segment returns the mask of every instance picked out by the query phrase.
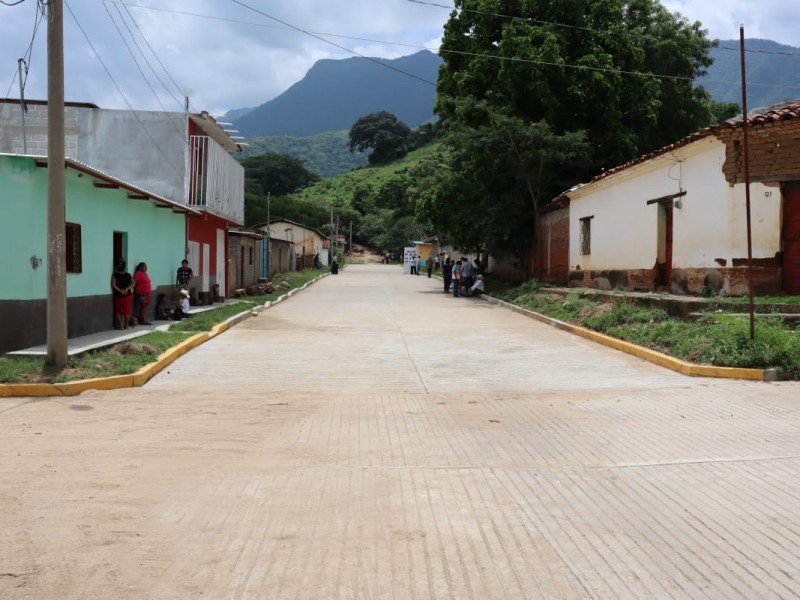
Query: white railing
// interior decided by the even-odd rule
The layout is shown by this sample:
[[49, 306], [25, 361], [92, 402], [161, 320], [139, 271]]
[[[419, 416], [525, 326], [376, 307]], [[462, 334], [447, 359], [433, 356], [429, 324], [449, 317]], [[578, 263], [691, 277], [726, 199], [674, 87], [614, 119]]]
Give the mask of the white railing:
[[189, 187], [188, 201], [190, 206], [206, 209], [220, 216], [240, 224], [244, 223], [244, 168], [212, 139], [206, 136], [191, 136], [189, 147], [190, 152]]

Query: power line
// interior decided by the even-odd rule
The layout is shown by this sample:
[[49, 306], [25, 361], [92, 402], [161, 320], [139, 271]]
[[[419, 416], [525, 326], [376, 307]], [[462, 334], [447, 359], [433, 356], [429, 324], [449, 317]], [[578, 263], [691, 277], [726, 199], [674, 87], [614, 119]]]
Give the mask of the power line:
[[72, 17], [92, 51], [100, 63], [125, 103], [147, 136], [164, 159], [177, 174], [181, 176], [181, 171], [171, 162], [168, 156], [157, 143], [132, 106], [116, 81], [100, 55], [95, 48], [68, 2], [65, 0], [64, 5], [70, 13]]
[[[538, 65], [590, 70], [600, 72], [667, 79], [694, 81], [694, 78], [613, 69], [524, 59], [438, 48], [420, 45], [340, 35], [336, 34], [307, 31], [288, 24], [284, 27], [197, 13], [186, 12], [169, 9], [125, 3], [121, 0], [106, 0], [110, 2], [121, 2], [127, 6], [149, 10], [153, 10], [186, 16], [265, 28], [298, 31], [309, 35], [359, 56], [362, 55], [322, 38], [322, 36], [395, 46], [426, 50], [441, 54], [453, 54]], [[790, 86], [778, 84], [748, 83], [752, 87], [766, 87], [780, 89], [800, 89], [800, 86]], [[704, 78], [703, 83], [715, 83], [738, 84], [739, 80], [722, 80]], [[438, 4], [416, 0], [407, 0], [411, 2], [445, 8], [454, 8]], [[505, 15], [495, 15], [510, 18], [518, 18]], [[541, 22], [545, 24], [560, 25], [555, 23]], [[383, 66], [391, 67], [378, 61]], [[278, 23], [284, 23], [276, 19]]]
[[[175, 87], [180, 95], [178, 98], [178, 102], [183, 108], [183, 103], [179, 100], [183, 95], [182, 89], [162, 62], [158, 54], [149, 42], [147, 38], [144, 34], [124, 1], [120, 2], [123, 6], [131, 21], [134, 25], [147, 46], [164, 72]], [[160, 78], [158, 78], [165, 90], [172, 95], [167, 88], [167, 87]], [[176, 99], [174, 95], [172, 99]], [[115, 0], [108, 0], [113, 2]]]
[[[30, 42], [23, 56], [26, 65], [25, 76], [22, 85], [23, 91], [27, 80], [27, 76], [31, 65], [32, 51], [39, 27], [45, 15], [45, 0], [37, 0], [36, 14], [34, 20], [34, 26]], [[15, 69], [10, 85], [4, 97], [9, 99], [12, 88], [17, 79], [19, 70]], [[0, 106], [0, 117], [6, 107], [5, 103]], [[4, 5], [12, 6], [4, 2], [3, 2]]]
[[[590, 27], [571, 25], [536, 19], [531, 17], [522, 17], [472, 9], [462, 8], [458, 9], [455, 7], [422, 0], [406, 0], [412, 3], [451, 10], [452, 11], [457, 10], [461, 12], [502, 18], [541, 25], [552, 26], [584, 31], [597, 34], [612, 35], [625, 35], [632, 38], [643, 39], [656, 42], [663, 41], [660, 37], [644, 34], [637, 34], [625, 32], [616, 32], [608, 30], [595, 29]], [[777, 51], [745, 49], [746, 52], [800, 57], [800, 53], [793, 53]], [[740, 48], [733, 48], [725, 46], [716, 46], [720, 49], [739, 52]], [[700, 48], [700, 46], [696, 44], [686, 44], [690, 47]]]
[[238, 0], [231, 0], [232, 2], [286, 26], [294, 30], [305, 34], [309, 36], [365, 59], [384, 67], [390, 69], [417, 80], [421, 81], [430, 85], [436, 86], [436, 82], [432, 82], [423, 78], [394, 67], [374, 58], [366, 56], [355, 51], [335, 43], [309, 31], [299, 28], [250, 6]]

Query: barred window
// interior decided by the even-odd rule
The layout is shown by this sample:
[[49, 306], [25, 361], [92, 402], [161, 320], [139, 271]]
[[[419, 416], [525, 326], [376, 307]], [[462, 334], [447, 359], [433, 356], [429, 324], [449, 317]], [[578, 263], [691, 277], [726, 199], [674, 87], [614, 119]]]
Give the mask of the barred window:
[[580, 251], [581, 255], [591, 255], [591, 221], [595, 216], [580, 218]]
[[66, 273], [82, 273], [82, 256], [81, 233], [81, 225], [73, 223], [66, 223], [65, 236], [66, 258]]

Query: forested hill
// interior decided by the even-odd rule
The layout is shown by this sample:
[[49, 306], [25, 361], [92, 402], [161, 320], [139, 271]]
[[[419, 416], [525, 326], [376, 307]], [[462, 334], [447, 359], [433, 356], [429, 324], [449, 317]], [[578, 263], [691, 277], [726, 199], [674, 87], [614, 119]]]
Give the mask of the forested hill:
[[[750, 39], [745, 41], [748, 90], [748, 108], [754, 108], [767, 106], [784, 100], [800, 98], [800, 48], [776, 43], [770, 40]], [[708, 69], [708, 75], [698, 80], [711, 94], [714, 99], [721, 102], [733, 102], [741, 105], [741, 76], [739, 40], [722, 40], [717, 48], [710, 51], [715, 63]]]
[[321, 132], [348, 130], [357, 119], [371, 113], [384, 110], [394, 114], [407, 125], [413, 128], [432, 119], [438, 69], [442, 61], [439, 56], [428, 51], [422, 51], [412, 55], [392, 60], [380, 59], [353, 58], [341, 60], [321, 60], [312, 67], [303, 79], [276, 98], [258, 107], [235, 121], [235, 127], [246, 138], [270, 135], [310, 136]]

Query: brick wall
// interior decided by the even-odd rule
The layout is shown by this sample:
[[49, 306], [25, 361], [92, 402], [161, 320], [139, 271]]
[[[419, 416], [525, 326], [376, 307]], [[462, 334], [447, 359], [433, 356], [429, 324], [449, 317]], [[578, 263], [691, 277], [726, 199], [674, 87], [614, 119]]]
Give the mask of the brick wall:
[[566, 282], [569, 275], [569, 209], [567, 205], [566, 207], [546, 213], [541, 216], [539, 227], [536, 237], [537, 241], [538, 256], [534, 263], [534, 277], [545, 282]]
[[[748, 129], [749, 170], [752, 181], [775, 181], [800, 180], [800, 119], [786, 119], [784, 120], [752, 125]], [[722, 170], [729, 185], [744, 182], [744, 163], [743, 130], [740, 126], [735, 128], [724, 128], [718, 131], [717, 135], [726, 145], [726, 160]]]

